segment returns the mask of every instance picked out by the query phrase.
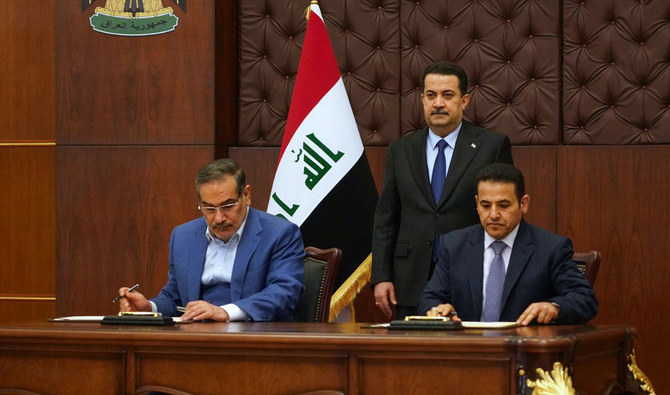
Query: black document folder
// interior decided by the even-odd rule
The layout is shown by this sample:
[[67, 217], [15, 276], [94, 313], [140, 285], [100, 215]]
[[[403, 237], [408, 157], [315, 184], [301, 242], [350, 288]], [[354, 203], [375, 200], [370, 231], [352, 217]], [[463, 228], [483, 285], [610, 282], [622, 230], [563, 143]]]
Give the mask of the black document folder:
[[110, 325], [134, 325], [157, 326], [170, 326], [175, 324], [174, 320], [170, 317], [159, 315], [143, 315], [123, 314], [118, 315], [111, 315], [105, 316], [101, 322], [101, 324]]
[[408, 317], [403, 320], [395, 320], [391, 321], [388, 328], [392, 330], [396, 329], [405, 330], [456, 330], [464, 328], [463, 327], [460, 321], [452, 321], [448, 319], [432, 319], [432, 317]]

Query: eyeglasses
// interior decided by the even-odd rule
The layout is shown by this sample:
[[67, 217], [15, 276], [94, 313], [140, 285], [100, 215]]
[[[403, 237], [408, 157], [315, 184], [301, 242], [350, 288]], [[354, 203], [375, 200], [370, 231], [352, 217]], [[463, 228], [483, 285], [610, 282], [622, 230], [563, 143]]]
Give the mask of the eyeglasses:
[[235, 207], [239, 204], [239, 195], [238, 198], [235, 202], [222, 205], [217, 207], [209, 206], [202, 206], [200, 203], [197, 208], [202, 211], [206, 215], [214, 215], [218, 212], [227, 213], [231, 211]]

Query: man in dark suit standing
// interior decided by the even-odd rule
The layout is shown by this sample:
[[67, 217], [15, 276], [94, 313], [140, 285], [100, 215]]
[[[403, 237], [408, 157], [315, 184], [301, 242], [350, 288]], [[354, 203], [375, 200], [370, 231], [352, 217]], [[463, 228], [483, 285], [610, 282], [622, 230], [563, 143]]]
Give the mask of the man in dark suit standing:
[[423, 130], [403, 137], [389, 146], [382, 191], [375, 214], [372, 251], [372, 281], [376, 304], [391, 319], [394, 306], [398, 317], [414, 314], [418, 299], [431, 273], [437, 258], [435, 242], [437, 235], [475, 224], [478, 220], [473, 197], [476, 193], [474, 177], [477, 170], [493, 162], [512, 162], [510, 141], [505, 135], [480, 128], [463, 121], [463, 113], [469, 102], [467, 91], [467, 75], [460, 66], [446, 62], [439, 62], [427, 66], [422, 75], [422, 102], [427, 125]]
[[534, 319], [538, 323], [579, 324], [594, 319], [599, 305], [592, 287], [573, 262], [573, 249], [571, 240], [527, 223], [522, 218], [529, 208], [530, 197], [524, 193], [523, 174], [513, 165], [495, 163], [481, 169], [477, 176], [477, 209], [481, 224], [451, 232], [440, 237], [439, 262], [420, 299], [418, 310], [432, 316], [445, 316], [457, 310], [455, 320], [478, 321], [515, 321], [520, 325], [529, 325]]

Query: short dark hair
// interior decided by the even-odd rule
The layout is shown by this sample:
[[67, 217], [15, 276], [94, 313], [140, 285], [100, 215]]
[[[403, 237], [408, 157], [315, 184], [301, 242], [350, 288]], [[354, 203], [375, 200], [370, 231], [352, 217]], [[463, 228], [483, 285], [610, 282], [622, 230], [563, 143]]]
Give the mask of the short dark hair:
[[451, 75], [455, 75], [459, 80], [459, 89], [462, 97], [467, 93], [468, 79], [465, 70], [458, 65], [454, 63], [443, 61], [436, 62], [429, 65], [424, 69], [421, 80], [421, 92], [423, 93], [425, 89], [425, 79], [428, 74]]
[[519, 202], [525, 194], [525, 186], [523, 174], [518, 168], [510, 164], [504, 163], [492, 163], [480, 169], [479, 170], [476, 175], [476, 183], [477, 188], [481, 182], [508, 183], [513, 183], [515, 186], [515, 191]]
[[200, 200], [200, 195], [199, 193], [201, 185], [210, 182], [222, 179], [226, 175], [230, 175], [235, 178], [237, 185], [237, 192], [239, 197], [246, 185], [246, 177], [244, 172], [237, 162], [232, 159], [227, 158], [225, 159], [218, 159], [204, 166], [197, 172], [195, 180], [196, 190], [198, 196], [198, 200]]

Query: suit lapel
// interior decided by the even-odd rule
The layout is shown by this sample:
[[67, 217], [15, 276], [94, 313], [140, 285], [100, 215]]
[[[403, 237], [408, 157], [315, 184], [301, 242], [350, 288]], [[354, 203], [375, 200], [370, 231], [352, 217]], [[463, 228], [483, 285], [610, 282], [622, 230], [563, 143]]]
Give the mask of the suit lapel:
[[528, 264], [533, 252], [532, 238], [526, 223], [522, 220], [520, 224], [519, 230], [515, 240], [507, 271], [505, 278], [502, 300], [502, 310], [504, 311], [506, 303], [511, 291], [514, 287], [524, 269]]
[[193, 262], [193, 264], [189, 266], [187, 281], [187, 291], [188, 301], [196, 301], [201, 299], [200, 291], [201, 289], [201, 280], [205, 262], [208, 243], [205, 233], [207, 225], [203, 216], [202, 221], [205, 226], [198, 226], [193, 232], [193, 248], [188, 251], [192, 251], [187, 262]]
[[408, 164], [414, 180], [418, 183], [419, 189], [426, 200], [432, 207], [436, 207], [432, 195], [432, 191], [428, 174], [427, 160], [426, 155], [426, 144], [428, 132], [427, 127], [419, 132], [416, 132], [412, 137], [410, 148], [406, 153], [407, 157], [405, 159]]
[[483, 276], [484, 244], [484, 230], [481, 228], [476, 228], [475, 232], [476, 232], [470, 240], [470, 245], [464, 255], [464, 262], [469, 262], [468, 278], [469, 278], [471, 294], [476, 319], [481, 316], [482, 303], [483, 299]]
[[458, 136], [448, 171], [444, 187], [438, 207], [444, 204], [453, 192], [478, 151], [482, 143], [482, 138], [475, 128], [467, 122], [463, 121], [461, 129]]
[[241, 299], [242, 291], [250, 259], [260, 242], [260, 234], [263, 230], [255, 210], [250, 208], [246, 219], [246, 223], [237, 248], [235, 259], [231, 276], [231, 283], [230, 287], [231, 297], [231, 301], [235, 301]]

